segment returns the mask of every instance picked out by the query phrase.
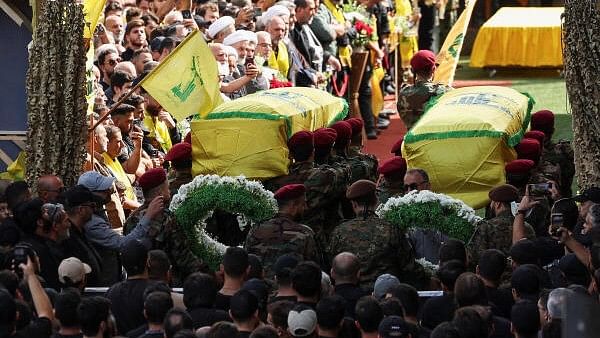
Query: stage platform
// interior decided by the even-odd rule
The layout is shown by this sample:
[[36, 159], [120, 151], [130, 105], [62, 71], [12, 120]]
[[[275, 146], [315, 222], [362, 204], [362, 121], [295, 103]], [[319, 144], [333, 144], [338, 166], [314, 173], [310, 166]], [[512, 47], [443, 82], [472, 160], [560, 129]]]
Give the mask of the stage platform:
[[563, 67], [561, 35], [561, 15], [564, 11], [564, 7], [503, 7], [496, 12], [479, 30], [472, 50], [470, 67]]

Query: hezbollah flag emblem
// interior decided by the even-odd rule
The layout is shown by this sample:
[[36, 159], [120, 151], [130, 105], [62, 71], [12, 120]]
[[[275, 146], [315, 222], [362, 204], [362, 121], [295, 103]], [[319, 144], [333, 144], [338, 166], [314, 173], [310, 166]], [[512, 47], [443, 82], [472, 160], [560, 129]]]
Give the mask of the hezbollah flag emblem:
[[204, 117], [218, 105], [222, 103], [217, 66], [216, 62], [208, 46], [198, 31], [194, 31], [182, 41], [180, 45], [149, 74], [141, 81], [140, 85], [169, 112], [177, 119], [181, 120], [196, 114]]
[[476, 0], [470, 0], [454, 25], [453, 26], [447, 36], [439, 53], [436, 58], [439, 65], [436, 70], [434, 77], [434, 82], [448, 85], [452, 85], [453, 82], [461, 51], [465, 34], [468, 27]]

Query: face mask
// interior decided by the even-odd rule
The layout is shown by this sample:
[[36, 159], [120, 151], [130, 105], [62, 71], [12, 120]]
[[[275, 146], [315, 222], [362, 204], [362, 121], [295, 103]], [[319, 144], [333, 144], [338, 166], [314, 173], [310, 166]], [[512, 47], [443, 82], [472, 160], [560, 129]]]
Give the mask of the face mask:
[[218, 71], [219, 75], [226, 76], [230, 75], [229, 63], [218, 63]]

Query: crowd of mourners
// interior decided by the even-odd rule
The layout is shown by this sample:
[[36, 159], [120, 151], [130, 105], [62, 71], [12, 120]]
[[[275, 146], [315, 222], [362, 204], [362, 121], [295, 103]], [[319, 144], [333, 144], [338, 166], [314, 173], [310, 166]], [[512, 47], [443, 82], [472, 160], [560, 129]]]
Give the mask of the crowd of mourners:
[[[180, 227], [168, 204], [181, 186], [193, 180], [191, 134], [182, 137], [182, 127], [147, 93], [133, 94], [95, 129], [85, 168], [75, 186], [65, 187], [61, 178], [51, 174], [39, 177], [36, 182], [0, 181], [0, 337], [365, 337], [470, 337], [560, 337], [570, 299], [598, 303], [600, 272], [600, 188], [588, 188], [574, 195], [572, 189], [575, 170], [570, 142], [554, 140], [554, 113], [544, 110], [532, 114], [529, 130], [515, 148], [518, 159], [506, 164], [506, 184], [491, 188], [485, 216], [466, 243], [433, 230], [413, 229], [406, 232], [375, 215], [375, 208], [388, 200], [414, 191], [433, 190], [426, 170], [408, 167], [401, 153], [402, 138], [390, 150], [395, 156], [380, 163], [374, 156], [362, 153], [363, 132], [372, 134], [375, 121], [354, 117], [314, 131], [300, 131], [287, 141], [291, 160], [289, 174], [262, 182], [277, 200], [278, 212], [272, 219], [243, 228], [234, 215], [217, 209], [206, 222], [206, 233], [228, 246], [218, 266], [211, 266], [191, 250], [194, 239]], [[319, 14], [333, 20], [337, 6], [319, 5], [310, 0], [274, 3], [155, 1], [139, 0], [134, 3], [109, 0], [95, 38], [99, 93], [95, 108], [99, 117], [171, 51], [192, 28], [204, 32], [220, 68], [222, 93], [232, 98], [275, 84], [246, 59], [260, 59], [297, 86], [299, 76], [317, 86], [326, 65], [337, 69], [339, 52], [330, 53], [321, 36], [330, 34], [331, 42], [348, 33], [346, 25], [324, 21], [312, 28]], [[421, 113], [426, 99], [450, 88], [434, 86], [430, 81], [436, 65], [433, 53], [417, 52], [409, 64], [416, 77], [414, 92], [398, 102], [406, 124]], [[385, 7], [383, 2], [368, 3], [366, 7]], [[251, 32], [262, 26], [266, 31]]]

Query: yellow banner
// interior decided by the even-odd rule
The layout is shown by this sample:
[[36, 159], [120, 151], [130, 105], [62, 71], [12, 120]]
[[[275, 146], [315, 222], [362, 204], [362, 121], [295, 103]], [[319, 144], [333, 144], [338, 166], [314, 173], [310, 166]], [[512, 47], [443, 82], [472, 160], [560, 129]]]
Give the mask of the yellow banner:
[[436, 58], [439, 65], [434, 75], [434, 82], [448, 85], [452, 85], [459, 59], [464, 39], [476, 1], [477, 0], [470, 0], [454, 25], [449, 32], [439, 53]]
[[178, 47], [149, 74], [143, 79], [140, 85], [169, 112], [178, 120], [183, 120], [189, 116], [199, 114], [202, 118], [223, 102], [220, 92], [217, 64], [208, 46], [198, 31], [194, 30]]
[[92, 38], [99, 19], [103, 11], [105, 6], [106, 0], [84, 0], [83, 5], [83, 9], [85, 17], [84, 38], [88, 39]]

